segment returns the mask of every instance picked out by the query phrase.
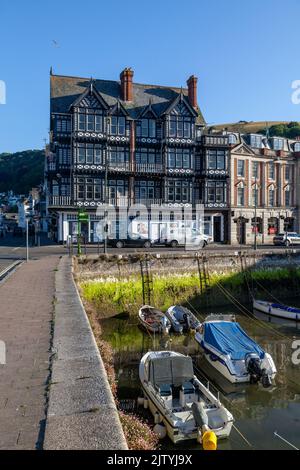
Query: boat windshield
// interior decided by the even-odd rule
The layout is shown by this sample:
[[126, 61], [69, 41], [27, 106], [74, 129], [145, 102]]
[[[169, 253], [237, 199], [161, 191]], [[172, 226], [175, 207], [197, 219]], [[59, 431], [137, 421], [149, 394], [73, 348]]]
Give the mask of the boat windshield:
[[168, 384], [176, 386], [179, 386], [183, 383], [192, 380], [194, 376], [192, 359], [190, 357], [180, 356], [171, 356], [169, 357], [160, 357], [152, 359], [150, 365], [150, 380], [153, 385], [157, 387], [163, 384]]

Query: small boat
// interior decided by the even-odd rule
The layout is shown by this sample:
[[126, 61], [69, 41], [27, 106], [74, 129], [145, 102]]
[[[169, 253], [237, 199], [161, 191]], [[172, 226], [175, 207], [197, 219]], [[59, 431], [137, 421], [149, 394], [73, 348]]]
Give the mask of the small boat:
[[253, 303], [253, 309], [262, 312], [271, 316], [282, 318], [295, 321], [300, 321], [300, 309], [292, 307], [287, 306], [282, 304], [265, 301], [255, 300], [254, 298]]
[[173, 443], [193, 439], [202, 442], [203, 447], [207, 449], [216, 448], [216, 438], [227, 438], [230, 434], [233, 423], [233, 416], [195, 375], [191, 357], [172, 351], [150, 351], [142, 357], [139, 368], [139, 375], [144, 395], [144, 400], [152, 413], [158, 426], [163, 427]]
[[168, 334], [171, 328], [171, 324], [169, 320], [164, 313], [157, 309], [149, 305], [145, 305], [140, 308], [138, 316], [141, 323], [147, 330], [153, 333], [159, 333]]
[[236, 321], [234, 315], [216, 315], [212, 314], [207, 317], [195, 335], [195, 339], [199, 343], [205, 354], [207, 361], [232, 383], [240, 383], [245, 382], [256, 383], [261, 382], [265, 388], [271, 386], [277, 371], [271, 355], [263, 350], [254, 340], [250, 338]]
[[182, 333], [184, 329], [188, 331], [191, 330], [197, 330], [198, 327], [200, 327], [201, 323], [192, 312], [188, 309], [179, 305], [175, 305], [177, 306], [172, 306], [167, 310], [166, 315], [170, 321], [173, 328], [175, 332]]

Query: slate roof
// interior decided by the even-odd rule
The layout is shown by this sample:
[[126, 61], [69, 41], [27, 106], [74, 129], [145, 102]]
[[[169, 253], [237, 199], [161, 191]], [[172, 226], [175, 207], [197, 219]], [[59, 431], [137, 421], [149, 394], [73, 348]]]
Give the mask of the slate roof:
[[[121, 87], [119, 81], [103, 80], [94, 80], [93, 85], [102, 96], [106, 102], [110, 107], [114, 106], [119, 100], [132, 118], [136, 119], [145, 107], [149, 105], [150, 100], [153, 109], [158, 116], [162, 115], [178, 95], [182, 92], [185, 97], [189, 96], [187, 88], [168, 87], [156, 85], [148, 85], [133, 83], [133, 102], [125, 102], [121, 100]], [[69, 112], [69, 109], [72, 104], [86, 89], [90, 83], [90, 79], [84, 78], [56, 75], [50, 75], [50, 88], [51, 112], [65, 113]], [[199, 108], [198, 111], [197, 123], [205, 125], [204, 118]]]

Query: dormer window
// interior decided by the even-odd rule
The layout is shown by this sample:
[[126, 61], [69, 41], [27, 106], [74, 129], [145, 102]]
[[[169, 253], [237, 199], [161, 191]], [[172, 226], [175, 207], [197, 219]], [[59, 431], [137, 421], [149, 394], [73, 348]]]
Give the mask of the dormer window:
[[156, 123], [155, 119], [149, 119], [143, 118], [137, 125], [137, 136], [140, 137], [146, 137], [155, 138], [156, 136]]
[[261, 148], [262, 146], [262, 135], [252, 134], [250, 136], [250, 146], [254, 148]]
[[230, 144], [235, 144], [237, 143], [237, 139], [235, 135], [234, 134], [230, 134], [228, 138], [229, 145]]
[[170, 116], [169, 131], [169, 137], [186, 138], [190, 138], [191, 136], [191, 119], [187, 117], [180, 116], [176, 116], [172, 115], [174, 116]]
[[276, 150], [282, 150], [284, 145], [284, 141], [283, 139], [275, 138], [273, 140], [273, 149]]
[[112, 116], [110, 122], [110, 134], [113, 135], [125, 135], [125, 117], [121, 116]]
[[104, 117], [101, 110], [94, 111], [90, 110], [86, 111], [85, 109], [81, 109], [78, 114], [77, 125], [77, 130], [79, 131], [98, 132], [103, 132], [104, 130]]

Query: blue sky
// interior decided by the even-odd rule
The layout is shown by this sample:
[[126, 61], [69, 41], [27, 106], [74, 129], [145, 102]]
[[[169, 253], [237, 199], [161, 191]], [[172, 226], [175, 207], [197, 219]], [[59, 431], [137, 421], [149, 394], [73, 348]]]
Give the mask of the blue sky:
[[300, 0], [220, 0], [216, 1], [192, 0], [116, 0], [112, 2], [100, 0], [44, 0], [40, 2], [32, 0], [1, 0], [0, 11], [0, 80], [5, 81], [7, 93], [5, 105], [0, 104], [0, 152], [43, 147], [49, 126], [49, 71], [51, 64], [56, 74], [82, 76], [118, 80], [120, 71], [127, 65], [134, 69], [134, 81], [184, 87], [189, 74], [198, 75], [198, 100], [206, 120], [210, 124], [214, 123], [235, 122], [239, 120], [300, 120], [300, 106], [291, 102], [291, 83], [300, 78], [299, 57], [300, 31], [299, 25], [300, 9]]

